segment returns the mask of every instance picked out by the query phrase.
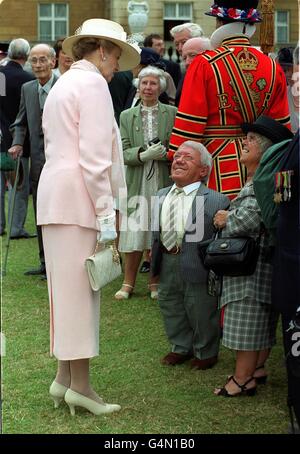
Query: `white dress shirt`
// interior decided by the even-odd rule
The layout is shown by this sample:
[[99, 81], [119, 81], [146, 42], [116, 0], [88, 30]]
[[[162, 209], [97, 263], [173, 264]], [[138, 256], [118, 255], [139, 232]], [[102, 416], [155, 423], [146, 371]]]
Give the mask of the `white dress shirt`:
[[[180, 247], [185, 232], [185, 228], [189, 213], [191, 209], [193, 201], [198, 190], [202, 182], [194, 182], [182, 188], [183, 192], [177, 195], [180, 199], [178, 202], [178, 210], [176, 218], [176, 224], [175, 229], [177, 233], [177, 243]], [[162, 232], [161, 237], [163, 243], [163, 232], [167, 230], [169, 225], [170, 199], [174, 191], [178, 187], [174, 184], [169, 192], [166, 197], [163, 203], [161, 212], [160, 223]]]

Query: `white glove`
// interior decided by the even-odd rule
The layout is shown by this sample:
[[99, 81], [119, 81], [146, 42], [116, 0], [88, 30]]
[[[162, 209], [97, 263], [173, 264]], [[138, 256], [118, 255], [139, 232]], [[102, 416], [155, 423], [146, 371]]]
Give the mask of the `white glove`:
[[97, 221], [96, 219], [98, 233], [97, 231], [97, 241], [104, 243], [111, 241], [117, 238], [116, 225], [116, 215], [114, 211], [111, 215], [103, 216], [97, 216]]
[[139, 154], [139, 157], [142, 162], [145, 162], [151, 160], [161, 160], [165, 159], [166, 153], [166, 148], [161, 143], [157, 143], [150, 146], [144, 151]]

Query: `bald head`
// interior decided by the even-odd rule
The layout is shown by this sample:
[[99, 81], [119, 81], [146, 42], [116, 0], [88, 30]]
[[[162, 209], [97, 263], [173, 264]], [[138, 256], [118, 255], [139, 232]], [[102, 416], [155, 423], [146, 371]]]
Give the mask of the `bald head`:
[[210, 50], [211, 48], [210, 40], [208, 38], [204, 37], [196, 37], [190, 39], [183, 45], [182, 52], [182, 58], [186, 67], [187, 68], [196, 56], [206, 50]]
[[54, 48], [48, 45], [49, 44], [39, 43], [41, 44], [36, 44], [36, 45], [32, 47], [31, 52], [35, 53], [38, 52], [47, 53], [50, 58], [56, 58], [56, 54]]
[[29, 58], [30, 64], [31, 62], [32, 69], [36, 77], [39, 81], [42, 86], [51, 78], [52, 74], [52, 70], [55, 65], [56, 54], [53, 48], [47, 44], [37, 44], [31, 49]]

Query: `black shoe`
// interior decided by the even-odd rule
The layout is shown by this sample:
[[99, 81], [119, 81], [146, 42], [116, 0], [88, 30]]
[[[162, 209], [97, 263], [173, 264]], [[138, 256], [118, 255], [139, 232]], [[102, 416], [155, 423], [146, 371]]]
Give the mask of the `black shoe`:
[[29, 234], [28, 232], [24, 232], [20, 235], [16, 236], [11, 236], [10, 239], [28, 239], [37, 237], [37, 234]]
[[28, 270], [29, 271], [24, 272], [24, 275], [44, 275], [46, 274], [46, 270], [44, 266], [41, 266], [40, 268]]
[[140, 273], [146, 273], [150, 271], [150, 262], [146, 261], [144, 261], [141, 266], [140, 271]]
[[37, 233], [29, 234], [27, 231], [24, 235], [24, 238], [37, 238]]

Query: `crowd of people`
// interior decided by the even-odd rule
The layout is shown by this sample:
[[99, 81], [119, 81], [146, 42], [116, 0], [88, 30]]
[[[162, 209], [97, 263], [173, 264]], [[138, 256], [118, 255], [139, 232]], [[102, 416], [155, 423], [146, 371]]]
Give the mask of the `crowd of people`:
[[[268, 375], [265, 365], [275, 341], [278, 318], [281, 312], [288, 379], [289, 404], [300, 424], [300, 375], [293, 363], [293, 342], [287, 330], [298, 309], [300, 315], [299, 125], [299, 88], [297, 82], [299, 67], [299, 47], [281, 49], [275, 59], [264, 54], [250, 42], [261, 19], [257, 0], [217, 0], [206, 14], [216, 19], [216, 29], [210, 38], [205, 37], [202, 26], [192, 23], [177, 25], [170, 32], [182, 64], [164, 58], [164, 40], [155, 32], [146, 37], [142, 48], [126, 38], [123, 26], [105, 19], [89, 19], [84, 22], [77, 34], [57, 41], [53, 47], [43, 42], [32, 47], [22, 38], [14, 39], [8, 47], [8, 58], [0, 66], [7, 81], [6, 97], [1, 97], [1, 151], [22, 162], [25, 182], [17, 192], [11, 234], [11, 239], [35, 237], [24, 229], [30, 188], [36, 219], [40, 266], [24, 274], [41, 276], [47, 281], [50, 307], [50, 350], [57, 360], [57, 372], [49, 391], [57, 408], [63, 399], [74, 416], [76, 407], [82, 407], [96, 415], [120, 411], [120, 405], [106, 403], [90, 385], [90, 359], [99, 354], [100, 294], [91, 290], [84, 262], [93, 252], [97, 241], [104, 244], [116, 241], [123, 258], [124, 282], [112, 298], [121, 301], [132, 297], [143, 255], [150, 264], [148, 290], [151, 299], [157, 302], [171, 350], [160, 359], [164, 366], [176, 366], [191, 360], [190, 367], [201, 371], [214, 367], [218, 363], [220, 341], [236, 354], [235, 369], [222, 386], [214, 389], [216, 397], [255, 396], [258, 384], [266, 384]], [[252, 237], [259, 243], [259, 254], [254, 273], [246, 276], [216, 276], [205, 266], [200, 247], [213, 239], [216, 231], [225, 238]], [[276, 244], [263, 223], [263, 209], [256, 195], [253, 180], [262, 158], [270, 147], [284, 141], [286, 145], [282, 164], [272, 175], [279, 196]], [[5, 231], [5, 187], [12, 193], [12, 183], [1, 170], [1, 236]]]

